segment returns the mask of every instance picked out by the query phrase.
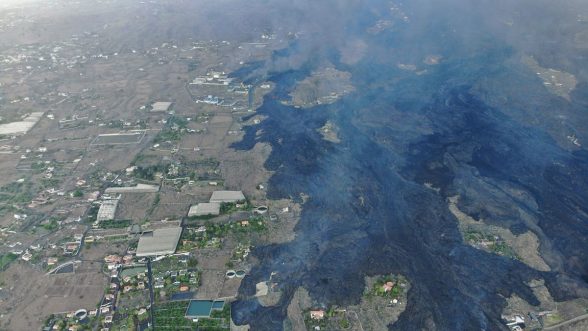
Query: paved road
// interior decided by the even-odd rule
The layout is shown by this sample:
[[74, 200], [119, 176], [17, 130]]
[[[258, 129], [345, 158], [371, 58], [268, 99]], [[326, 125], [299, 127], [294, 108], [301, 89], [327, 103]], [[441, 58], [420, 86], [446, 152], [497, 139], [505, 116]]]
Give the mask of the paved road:
[[364, 331], [364, 329], [362, 325], [361, 321], [357, 313], [353, 310], [349, 310], [349, 312], [354, 314], [357, 321], [358, 321], [361, 331]]
[[543, 330], [555, 330], [561, 327], [580, 321], [585, 319], [588, 318], [588, 314], [584, 314], [571, 319], [552, 326], [544, 328]]
[[151, 329], [155, 331], [154, 318], [154, 298], [153, 283], [152, 272], [151, 263], [151, 259], [147, 257], [147, 262], [148, 274], [149, 282], [150, 302], [150, 319]]

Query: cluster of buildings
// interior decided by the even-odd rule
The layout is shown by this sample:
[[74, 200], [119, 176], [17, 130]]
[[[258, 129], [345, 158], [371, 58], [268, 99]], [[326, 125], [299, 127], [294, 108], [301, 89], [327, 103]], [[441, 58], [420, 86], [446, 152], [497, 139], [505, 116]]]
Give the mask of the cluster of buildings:
[[196, 271], [188, 271], [188, 269], [181, 269], [176, 271], [167, 271], [162, 274], [154, 275], [154, 288], [159, 289], [164, 288], [167, 279], [173, 286], [177, 286], [180, 292], [187, 292], [190, 288], [190, 286], [198, 286], [199, 277]]
[[122, 291], [123, 293], [127, 293], [135, 289], [140, 290], [144, 290], [148, 281], [145, 271], [141, 273], [137, 273], [139, 274], [133, 276], [127, 275], [128, 276], [123, 276], [122, 281]]
[[189, 84], [194, 85], [201, 85], [222, 86], [228, 86], [232, 83], [234, 79], [229, 77], [225, 72], [210, 71], [206, 75], [197, 77]]
[[188, 217], [213, 216], [219, 215], [222, 202], [223, 203], [236, 203], [245, 201], [246, 199], [242, 191], [214, 191], [209, 201], [210, 202], [199, 203], [190, 207], [188, 214]]
[[85, 234], [83, 233], [78, 233], [74, 234], [74, 241], [66, 242], [64, 245], [64, 255], [77, 255], [84, 239]]
[[516, 314], [514, 315], [507, 316], [503, 315], [502, 318], [505, 324], [513, 331], [522, 331], [525, 327], [525, 320], [524, 316]]
[[132, 276], [123, 276], [123, 268], [130, 268], [134, 266], [134, 257], [129, 251], [126, 255], [122, 256], [115, 254], [111, 254], [104, 257], [104, 261], [107, 268], [110, 272], [110, 283], [97, 311], [98, 311], [100, 315], [104, 316], [103, 323], [106, 329], [112, 324], [116, 307], [117, 299], [120, 293], [126, 293], [136, 288], [138, 289], [145, 288], [148, 281], [145, 271]]
[[127, 254], [123, 256], [120, 256], [115, 254], [111, 254], [106, 256], [105, 255], [104, 261], [108, 270], [116, 271], [111, 274], [111, 277], [118, 277], [118, 269], [121, 267], [127, 266], [132, 264], [134, 260], [134, 258], [132, 254]]
[[[215, 106], [230, 107], [235, 110], [245, 109], [247, 106], [250, 87], [222, 72], [214, 71], [210, 71], [205, 75], [196, 77], [188, 86], [190, 91], [194, 92], [193, 98], [196, 103], [202, 103]], [[222, 98], [218, 96], [220, 94]]]
[[199, 98], [194, 101], [197, 103], [203, 103], [211, 105], [222, 105], [224, 101], [217, 96], [209, 95], [207, 95], [207, 96], [203, 98]]
[[[81, 330], [83, 325], [87, 323], [89, 318], [93, 318], [97, 316], [99, 312], [99, 309], [95, 309], [89, 311], [85, 309], [80, 309], [78, 310], [69, 312], [62, 314], [65, 320], [61, 319], [54, 319], [50, 320], [48, 324], [41, 330], [46, 331], [62, 330], [73, 331]], [[100, 330], [101, 331], [108, 331], [107, 327]]]

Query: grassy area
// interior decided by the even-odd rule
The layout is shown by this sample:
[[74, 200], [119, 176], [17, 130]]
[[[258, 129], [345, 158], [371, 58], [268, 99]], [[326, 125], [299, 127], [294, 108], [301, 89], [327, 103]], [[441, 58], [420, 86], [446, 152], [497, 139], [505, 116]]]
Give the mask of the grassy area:
[[154, 322], [157, 329], [170, 330], [181, 329], [185, 329], [189, 330], [197, 328], [197, 323], [195, 323], [190, 320], [185, 318], [185, 313], [190, 301], [175, 301], [156, 305], [154, 308]]
[[556, 324], [561, 322], [564, 320], [561, 315], [558, 315], [560, 314], [556, 312], [556, 313], [546, 315], [543, 319], [544, 323], [544, 325], [548, 326]]
[[121, 235], [111, 236], [105, 237], [105, 241], [108, 242], [126, 242], [128, 239], [128, 235], [124, 234], [125, 235]]
[[0, 271], [5, 270], [5, 268], [7, 268], [9, 264], [18, 258], [19, 257], [15, 254], [11, 253], [6, 253], [8, 254], [1, 255], [0, 258]]
[[464, 240], [470, 244], [480, 248], [484, 248], [488, 251], [500, 255], [515, 259], [518, 259], [518, 257], [513, 249], [509, 245], [505, 243], [503, 239], [498, 236], [490, 234], [480, 232], [476, 231], [468, 231], [464, 233]]
[[88, 322], [82, 324], [77, 321], [73, 318], [65, 318], [64, 316], [58, 317], [54, 315], [50, 315], [46, 320], [45, 325], [49, 324], [52, 320], [55, 322], [54, 326], [54, 330], [64, 331], [69, 329], [71, 327], [75, 327], [79, 331], [88, 331], [92, 330], [92, 325], [96, 322], [96, 318], [92, 317], [88, 317]]
[[100, 207], [100, 205], [96, 204], [92, 204], [87, 211], [87, 216], [86, 221], [90, 223], [95, 221], [97, 217], [98, 212]]
[[[400, 297], [404, 292], [406, 281], [402, 276], [387, 275], [379, 278], [375, 282], [372, 287], [366, 294], [367, 297], [373, 296], [386, 297], [384, 298], [396, 299]], [[389, 290], [387, 290], [384, 285], [390, 282], [392, 283], [392, 288]]]
[[55, 178], [43, 178], [40, 180], [41, 188], [43, 188], [44, 189], [56, 187], [60, 182], [61, 181]]
[[3, 216], [9, 213], [13, 213], [18, 211], [19, 209], [16, 207], [12, 205], [0, 205], [0, 216]]
[[[112, 324], [111, 330], [114, 331], [133, 330], [135, 329], [137, 324], [136, 321], [136, 317], [131, 314], [126, 313], [122, 316], [125, 317], [121, 319]], [[121, 314], [118, 311], [117, 314]]]
[[320, 319], [312, 319], [310, 315], [310, 309], [304, 313], [304, 320], [307, 330], [316, 330], [316, 327], [318, 327], [322, 330], [337, 330], [346, 329], [350, 327], [350, 323], [347, 319], [344, 312], [340, 310], [336, 310], [332, 307], [325, 311], [324, 318]]
[[50, 232], [52, 232], [58, 229], [59, 226], [58, 221], [57, 219], [51, 218], [47, 221], [49, 222], [42, 225], [42, 227], [46, 230]]
[[188, 121], [184, 118], [176, 116], [171, 116], [167, 121], [166, 125], [157, 135], [154, 139], [154, 143], [168, 142], [175, 142], [180, 140], [183, 136], [186, 131]]
[[101, 221], [99, 225], [101, 229], [125, 228], [131, 225], [132, 221], [130, 220], [104, 220], [106, 221]]
[[468, 242], [473, 244], [474, 243], [482, 241], [492, 241], [496, 240], [494, 236], [476, 231], [468, 231], [464, 233], [464, 240]]
[[515, 259], [518, 259], [518, 257], [512, 248], [504, 242], [500, 241], [501, 242], [496, 242], [490, 246], [490, 250], [494, 253]]
[[225, 304], [222, 310], [214, 310], [211, 315], [211, 318], [200, 318], [197, 323], [184, 317], [190, 301], [175, 301], [156, 305], [154, 309], [154, 321], [156, 329], [169, 330], [204, 330], [211, 331], [230, 330], [230, 304]]
[[160, 193], [158, 192], [155, 197], [151, 205], [146, 213], [147, 217], [150, 217], [159, 204], [160, 202], [161, 196], [160, 198]]
[[187, 127], [188, 123], [188, 122], [185, 118], [177, 116], [170, 116], [167, 121], [167, 125], [171, 127], [175, 127], [179, 129], [184, 129]]
[[158, 261], [153, 262], [152, 265], [153, 273], [155, 274], [157, 272], [162, 272], [174, 270], [186, 269], [187, 267], [187, 263], [182, 262], [177, 256], [170, 256], [165, 258]]
[[220, 213], [223, 214], [229, 214], [238, 211], [249, 211], [253, 209], [252, 205], [246, 201], [242, 201], [235, 203], [230, 202], [225, 202], [221, 203], [220, 208]]
[[0, 188], [0, 202], [7, 204], [20, 204], [29, 203], [33, 199], [34, 195], [32, 191], [34, 185], [30, 182], [18, 183], [14, 182], [6, 185]]
[[205, 220], [209, 220], [218, 216], [214, 215], [201, 215], [199, 216], [192, 216], [188, 217], [188, 220], [191, 221]]
[[187, 264], [188, 268], [196, 268], [198, 264], [198, 260], [194, 257], [190, 257], [188, 260]]
[[44, 162], [40, 161], [37, 161], [33, 163], [32, 162], [31, 167], [33, 173], [38, 174], [43, 172], [50, 166]]
[[[196, 161], [187, 159], [180, 155], [173, 161], [154, 160], [148, 157], [142, 156], [138, 156], [131, 164], [137, 167], [133, 173], [134, 177], [141, 180], [152, 181], [156, 180], [155, 174], [161, 173], [167, 179], [189, 178], [191, 180], [208, 180], [221, 181], [217, 172], [217, 169], [220, 164], [218, 160], [211, 158]], [[175, 141], [176, 138], [180, 138], [181, 133], [177, 131], [163, 131], [159, 135], [160, 139], [168, 139], [166, 141]]]
[[231, 313], [230, 308], [230, 304], [226, 302], [222, 310], [213, 310], [211, 314], [211, 319], [201, 319], [198, 324], [198, 327], [202, 330], [230, 330], [230, 317]]
[[344, 318], [339, 321], [339, 327], [343, 329], [346, 329], [350, 327], [351, 325], [349, 321], [350, 320], [348, 320]]
[[[264, 217], [253, 217], [237, 222], [219, 224], [213, 223], [209, 221], [189, 224], [189, 227], [183, 232], [178, 249], [180, 251], [187, 251], [194, 248], [217, 247], [221, 247], [222, 239], [229, 235], [233, 235], [240, 241], [244, 241], [252, 235], [258, 233], [262, 233], [268, 230]], [[203, 225], [207, 228], [205, 232], [197, 232], [193, 229]]]
[[133, 173], [133, 176], [139, 179], [142, 179], [151, 181], [155, 179], [155, 174], [160, 173], [165, 173], [166, 169], [167, 169], [168, 165], [164, 164], [156, 164], [158, 165], [144, 166], [146, 167], [138, 166]]
[[243, 232], [247, 233], [256, 232], [264, 232], [267, 228], [264, 217], [253, 217], [248, 220], [248, 225], [246, 226], [236, 224], [232, 231], [234, 231], [238, 233], [243, 233]]

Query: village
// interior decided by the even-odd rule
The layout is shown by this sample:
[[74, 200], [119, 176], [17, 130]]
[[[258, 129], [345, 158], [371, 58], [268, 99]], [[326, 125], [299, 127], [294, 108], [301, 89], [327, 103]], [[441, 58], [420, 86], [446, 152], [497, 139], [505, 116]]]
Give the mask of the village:
[[[51, 58], [51, 72], [62, 66], [69, 72], [81, 64], [101, 66], [108, 62], [128, 64], [130, 58], [142, 58], [134, 75], [161, 75], [160, 65], [178, 65], [178, 78], [156, 99], [143, 93], [122, 104], [101, 96], [105, 92], [79, 86], [76, 91], [50, 92], [40, 101], [49, 111], [22, 115], [22, 120], [0, 124], [3, 140], [2, 155], [13, 161], [2, 161], [14, 169], [14, 179], [0, 187], [2, 218], [2, 268], [10, 278], [27, 271], [31, 280], [22, 284], [44, 294], [42, 298], [9, 295], [23, 290], [18, 287], [0, 289], [0, 305], [14, 306], [7, 311], [22, 312], [32, 326], [40, 322], [42, 330], [121, 330], [176, 327], [227, 330], [232, 328], [230, 305], [237, 297], [241, 282], [252, 266], [249, 254], [256, 245], [289, 241], [301, 208], [297, 203], [287, 200], [270, 200], [265, 197], [269, 175], [262, 165], [270, 150], [260, 144], [252, 154], [229, 149], [231, 144], [242, 138], [244, 126], [261, 121], [254, 113], [272, 87], [271, 81], [249, 85], [228, 73], [240, 67], [218, 68], [213, 54], [241, 53], [244, 61], [267, 56], [278, 44], [272, 35], [263, 33], [259, 43], [235, 45], [225, 42], [194, 42], [183, 46], [173, 40], [145, 50], [68, 56], [63, 53], [75, 46], [91, 51], [88, 41], [99, 39], [99, 35], [90, 32], [82, 36], [74, 35], [67, 43], [51, 46], [49, 54], [44, 56], [34, 49], [23, 49], [27, 56], [6, 56], [4, 63], [16, 68], [37, 59]], [[361, 327], [360, 316], [335, 307], [306, 307], [301, 317], [309, 330], [336, 328], [351, 329]], [[370, 287], [387, 289], [375, 297], [385, 301], [385, 306], [400, 313], [405, 302], [405, 283], [394, 285], [387, 282]], [[263, 301], [280, 295], [269, 275], [256, 295]], [[114, 102], [117, 109], [133, 109], [119, 114], [104, 111], [108, 102]], [[23, 102], [36, 103], [30, 96], [7, 103], [15, 108]], [[23, 306], [34, 301], [35, 307], [28, 310]], [[46, 315], [39, 317], [33, 311], [42, 311]], [[147, 87], [135, 86], [138, 92]], [[194, 66], [195, 62], [211, 64]], [[123, 95], [113, 91], [117, 99]]]
[[[282, 226], [279, 222], [294, 222], [295, 214], [287, 202], [274, 202], [265, 200], [263, 171], [250, 168], [249, 178], [240, 178], [246, 164], [260, 168], [262, 160], [220, 159], [228, 142], [236, 140], [241, 115], [249, 112], [260, 99], [248, 98], [248, 90], [235, 92], [233, 85], [220, 84], [218, 93], [227, 98], [231, 95], [243, 106], [226, 108], [219, 103], [207, 103], [191, 115], [181, 113], [174, 102], [155, 102], [136, 111], [154, 116], [138, 124], [110, 122], [97, 127], [113, 127], [89, 140], [86, 153], [81, 151], [71, 160], [55, 161], [54, 154], [64, 150], [51, 143], [61, 138], [43, 139], [43, 146], [24, 151], [16, 167], [41, 179], [22, 178], [2, 187], [3, 196], [12, 200], [5, 202], [5, 219], [13, 218], [1, 231], [5, 240], [2, 269], [6, 269], [10, 263], [27, 263], [44, 273], [43, 279], [51, 284], [49, 298], [67, 298], [68, 293], [84, 292], [77, 301], [61, 304], [65, 311], [51, 311], [44, 324], [45, 330], [79, 330], [100, 328], [104, 330], [128, 330], [138, 327], [191, 325], [221, 329], [230, 329], [230, 301], [236, 297], [240, 282], [250, 267], [246, 259], [253, 244], [267, 241], [271, 231]], [[90, 154], [108, 153], [115, 158], [130, 151], [134, 154], [128, 165], [119, 171], [98, 165], [98, 159], [87, 159]], [[71, 121], [80, 121], [97, 126], [85, 117], [74, 116], [58, 122], [58, 128], [69, 134], [80, 126], [68, 126]], [[13, 143], [30, 129], [36, 128], [34, 123], [21, 132], [2, 132], [13, 135], [7, 140]], [[38, 240], [17, 239], [17, 232], [37, 234]], [[235, 188], [238, 179], [249, 194], [225, 189], [229, 185]], [[90, 282], [94, 287], [92, 291], [75, 288]], [[34, 115], [51, 123], [55, 123], [54, 116]]]
[[[138, 225], [112, 226], [120, 221], [113, 220], [117, 210], [111, 203], [101, 204], [97, 212], [97, 224], [75, 243], [79, 245], [99, 245], [103, 241], [125, 243], [126, 249], [105, 256], [102, 273], [109, 279], [98, 308], [89, 310], [83, 308], [60, 314], [52, 314], [46, 323], [46, 330], [89, 329], [98, 324], [104, 329], [117, 330], [134, 329], [142, 324], [149, 325], [153, 323], [161, 327], [187, 325], [214, 327], [221, 329], [230, 329], [230, 306], [228, 301], [235, 297], [240, 281], [246, 274], [248, 266], [245, 261], [250, 249], [248, 245], [252, 235], [262, 235], [267, 229], [265, 224], [270, 218], [263, 216], [268, 209], [253, 208], [241, 191], [214, 191], [209, 202], [199, 203], [191, 207], [185, 225], [180, 221], [166, 221], [152, 227]], [[73, 260], [50, 269], [47, 274], [59, 274], [76, 273], [78, 260]], [[212, 251], [215, 259], [204, 263], [214, 263], [225, 257], [226, 263], [214, 269], [209, 267], [203, 270], [198, 261], [206, 261], [206, 251]], [[241, 213], [237, 222], [230, 219], [235, 213]], [[234, 232], [244, 236], [236, 238], [230, 235]], [[214, 220], [224, 216], [226, 220]], [[107, 233], [102, 226], [106, 222]], [[194, 252], [195, 247], [199, 249], [198, 253]]]
[[236, 298], [240, 284], [251, 268], [250, 252], [256, 245], [286, 239], [296, 222], [299, 208], [289, 201], [269, 201], [265, 192], [269, 175], [262, 165], [270, 150], [260, 145], [253, 154], [228, 148], [242, 138], [244, 125], [261, 121], [254, 114], [271, 85], [263, 82], [254, 86], [228, 74], [248, 62], [267, 57], [281, 42], [263, 30], [259, 32], [259, 41], [251, 42], [164, 40], [148, 46], [119, 47], [110, 43], [100, 30], [89, 30], [67, 36], [60, 41], [40, 42], [37, 47], [16, 45], [0, 52], [0, 65], [4, 74], [0, 80], [0, 162], [5, 170], [0, 189], [0, 268], [3, 272], [0, 282], [1, 329], [86, 330], [122, 330], [175, 327], [227, 330], [231, 328], [230, 303]]
[[[250, 126], [262, 123], [266, 117], [257, 112], [277, 83], [256, 71], [279, 51], [305, 37], [304, 33], [247, 19], [232, 36], [223, 34], [226, 19], [215, 10], [185, 16], [159, 1], [47, 0], [46, 13], [31, 5], [10, 9], [0, 8], [0, 31], [5, 39], [0, 42], [0, 222], [0, 330], [84, 331], [161, 330], [249, 330], [233, 322], [232, 304], [244, 296], [267, 308], [277, 305], [284, 295], [280, 280], [289, 277], [269, 270], [262, 280], [253, 282], [255, 293], [241, 293], [258, 262], [256, 248], [290, 242], [298, 235], [295, 231], [306, 197], [269, 198], [272, 173], [265, 167], [273, 147], [255, 140], [261, 132], [250, 132], [251, 150], [237, 148]], [[284, 329], [316, 331], [349, 330], [386, 330], [407, 311], [416, 280], [399, 274], [374, 274], [369, 270], [361, 273], [364, 289], [355, 303], [343, 306], [318, 302], [302, 287], [292, 290]], [[449, 198], [446, 206], [457, 220], [464, 246], [524, 264], [544, 273], [552, 271], [539, 254], [539, 240], [531, 231], [518, 236], [505, 227], [489, 226], [459, 209], [459, 196]], [[515, 295], [506, 296], [501, 323], [508, 330], [555, 330], [588, 313], [588, 302], [582, 299], [564, 300], [552, 297], [543, 279], [527, 283], [540, 304], [532, 305]], [[296, 83], [280, 103], [301, 112], [333, 104], [355, 93], [352, 74], [327, 62]], [[543, 84], [568, 99], [577, 82], [573, 76], [539, 66], [534, 58], [526, 60]], [[341, 145], [338, 126], [329, 119], [317, 130], [325, 141]], [[394, 26], [393, 21], [379, 20], [367, 32], [373, 36]], [[65, 8], [79, 14], [61, 29], [50, 17], [61, 23]], [[425, 75], [412, 64], [398, 64], [397, 69]], [[433, 54], [423, 61], [428, 66], [440, 64], [442, 56]], [[409, 19], [395, 4], [391, 9], [401, 22]], [[166, 23], [173, 21], [183, 28], [168, 29]], [[567, 138], [579, 147], [579, 139], [572, 134]], [[253, 11], [264, 12], [268, 8], [260, 5]]]

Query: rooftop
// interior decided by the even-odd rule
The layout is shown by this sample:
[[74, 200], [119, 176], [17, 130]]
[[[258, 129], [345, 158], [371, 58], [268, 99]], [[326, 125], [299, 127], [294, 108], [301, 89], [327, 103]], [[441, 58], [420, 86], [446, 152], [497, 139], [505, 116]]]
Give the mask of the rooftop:
[[234, 202], [242, 201], [246, 200], [244, 194], [240, 191], [214, 191], [210, 199], [211, 203], [215, 202], [219, 203], [226, 202]]
[[35, 112], [32, 113], [21, 121], [12, 122], [10, 123], [0, 124], [0, 134], [10, 135], [11, 134], [23, 134], [28, 132], [40, 119], [44, 113], [42, 112]]
[[188, 213], [188, 217], [195, 216], [218, 215], [219, 215], [220, 211], [220, 203], [216, 202], [211, 202], [209, 203], [199, 203], [196, 205], [191, 206], [189, 211]]
[[156, 102], [152, 104], [152, 111], [155, 112], [164, 112], [168, 111], [172, 104], [172, 102]]
[[159, 191], [159, 186], [139, 183], [135, 186], [127, 187], [110, 187], [105, 190], [105, 193], [155, 193]]
[[179, 240], [181, 235], [182, 229], [181, 227], [173, 227], [167, 228], [155, 229], [154, 231], [145, 233], [140, 237], [136, 253], [136, 257], [153, 256], [171, 254], [175, 252]]
[[118, 200], [116, 199], [112, 199], [114, 200], [104, 200], [100, 206], [100, 207], [97, 214], [97, 221], [100, 221], [111, 220], [115, 218], [116, 210], [118, 204]]

